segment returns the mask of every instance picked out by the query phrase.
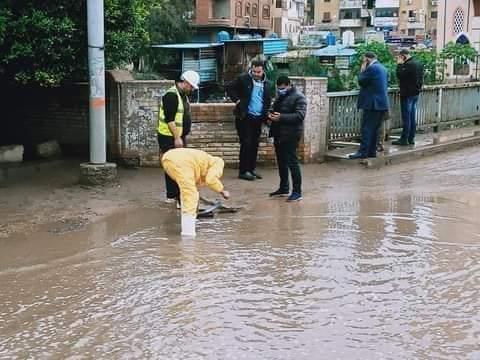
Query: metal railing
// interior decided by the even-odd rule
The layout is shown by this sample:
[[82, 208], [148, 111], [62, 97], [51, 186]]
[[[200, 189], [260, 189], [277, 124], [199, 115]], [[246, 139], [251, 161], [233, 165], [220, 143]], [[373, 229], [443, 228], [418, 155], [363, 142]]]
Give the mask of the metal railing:
[[339, 4], [339, 8], [341, 9], [350, 8], [361, 8], [363, 7], [362, 0], [341, 0]]
[[[425, 86], [420, 95], [417, 107], [416, 119], [418, 129], [424, 129], [433, 128], [437, 131], [440, 127], [452, 124], [480, 120], [480, 82], [455, 85], [449, 84], [443, 85]], [[346, 140], [360, 137], [361, 125], [361, 111], [357, 109], [358, 91], [350, 91], [346, 92], [336, 92], [328, 93], [329, 105], [328, 141]], [[388, 123], [389, 130], [402, 129], [402, 123], [400, 113], [400, 97], [398, 89], [389, 89], [390, 109], [390, 119]]]

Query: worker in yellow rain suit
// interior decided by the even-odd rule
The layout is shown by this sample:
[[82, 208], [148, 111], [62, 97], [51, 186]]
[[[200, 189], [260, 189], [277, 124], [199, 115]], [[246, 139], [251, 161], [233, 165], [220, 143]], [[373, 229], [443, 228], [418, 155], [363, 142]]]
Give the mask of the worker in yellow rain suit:
[[231, 195], [225, 189], [220, 179], [223, 175], [224, 163], [221, 158], [212, 156], [205, 152], [200, 150], [187, 148], [179, 148], [170, 150], [163, 155], [162, 160], [162, 165], [166, 173], [178, 184], [180, 191], [182, 219], [182, 235], [195, 236], [195, 225], [197, 210], [199, 202], [199, 194], [197, 186], [205, 185], [214, 191], [219, 192], [226, 200]]

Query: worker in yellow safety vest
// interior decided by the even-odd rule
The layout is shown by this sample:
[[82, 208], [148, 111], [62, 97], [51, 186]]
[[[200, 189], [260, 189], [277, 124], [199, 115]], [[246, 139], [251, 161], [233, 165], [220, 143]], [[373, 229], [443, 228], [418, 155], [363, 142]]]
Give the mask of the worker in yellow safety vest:
[[182, 235], [191, 236], [195, 236], [196, 232], [195, 228], [196, 216], [199, 203], [199, 194], [197, 186], [207, 185], [211, 190], [219, 193], [227, 200], [230, 196], [229, 192], [225, 190], [220, 178], [222, 177], [224, 168], [224, 162], [221, 158], [212, 156], [202, 150], [182, 148], [167, 151], [162, 158], [162, 165], [167, 174], [178, 184], [180, 192], [181, 202], [181, 215]]
[[[194, 91], [198, 89], [200, 77], [197, 72], [188, 70], [184, 72], [180, 77], [180, 81], [176, 81], [175, 85], [168, 89], [163, 97], [159, 108], [158, 131], [158, 141], [160, 152], [163, 154], [172, 149], [186, 147], [186, 136], [190, 133], [191, 125], [190, 105], [187, 97]], [[174, 203], [179, 201], [179, 189], [177, 185], [166, 172], [165, 174], [166, 192], [166, 203]]]

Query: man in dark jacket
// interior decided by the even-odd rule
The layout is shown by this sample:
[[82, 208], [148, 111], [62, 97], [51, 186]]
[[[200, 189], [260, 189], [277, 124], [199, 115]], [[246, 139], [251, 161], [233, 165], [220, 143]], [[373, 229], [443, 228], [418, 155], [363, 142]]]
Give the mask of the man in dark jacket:
[[358, 82], [360, 86], [360, 92], [358, 98], [358, 108], [363, 110], [361, 136], [361, 143], [359, 151], [349, 156], [350, 159], [364, 159], [368, 157], [376, 157], [377, 145], [380, 127], [387, 111], [389, 110], [388, 91], [388, 73], [384, 66], [378, 62], [375, 54], [371, 52], [366, 52], [363, 61], [358, 78]]
[[270, 87], [265, 75], [264, 68], [264, 63], [261, 61], [253, 61], [249, 72], [241, 75], [227, 87], [227, 94], [236, 104], [235, 112], [236, 120], [236, 127], [240, 142], [240, 156], [239, 179], [250, 180], [261, 179], [261, 177], [256, 171], [256, 165], [259, 141], [262, 123], [266, 121], [271, 102]]
[[286, 76], [280, 76], [277, 81], [277, 97], [273, 106], [273, 110], [269, 115], [269, 123], [271, 123], [270, 136], [274, 138], [274, 143], [280, 179], [280, 184], [279, 189], [269, 194], [271, 197], [284, 196], [289, 196], [289, 169], [291, 174], [293, 186], [292, 191], [287, 201], [298, 201], [302, 200], [302, 181], [301, 172], [297, 156], [297, 150], [299, 142], [303, 132], [303, 124], [306, 113], [307, 103], [305, 96], [290, 84], [290, 79]]
[[423, 65], [411, 56], [408, 50], [402, 49], [397, 59], [398, 64], [396, 72], [400, 88], [400, 94], [401, 114], [403, 126], [402, 134], [400, 139], [391, 143], [394, 145], [414, 145], [414, 141], [416, 132], [416, 110], [418, 99], [423, 83]]

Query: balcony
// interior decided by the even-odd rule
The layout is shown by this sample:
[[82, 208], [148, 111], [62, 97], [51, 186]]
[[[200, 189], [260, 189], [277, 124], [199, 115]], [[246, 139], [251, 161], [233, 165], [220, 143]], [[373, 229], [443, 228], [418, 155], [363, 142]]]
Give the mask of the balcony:
[[341, 0], [339, 6], [340, 9], [351, 9], [362, 8], [363, 2], [363, 0]]
[[208, 25], [215, 26], [231, 26], [232, 24], [231, 20], [228, 18], [209, 18], [208, 21]]
[[343, 28], [362, 27], [363, 25], [362, 19], [340, 19], [339, 23], [339, 27]]
[[374, 22], [374, 26], [377, 27], [398, 27], [399, 20], [398, 17], [375, 17]]
[[414, 22], [407, 22], [406, 27], [408, 29], [425, 29], [425, 24], [424, 22], [416, 21]]

